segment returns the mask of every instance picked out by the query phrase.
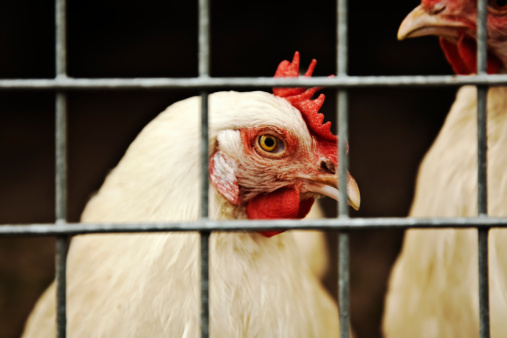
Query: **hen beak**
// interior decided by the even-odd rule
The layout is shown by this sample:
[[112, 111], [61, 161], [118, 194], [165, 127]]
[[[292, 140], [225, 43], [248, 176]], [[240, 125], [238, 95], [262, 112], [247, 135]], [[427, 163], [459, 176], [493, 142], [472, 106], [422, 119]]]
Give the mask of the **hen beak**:
[[451, 20], [448, 15], [443, 15], [445, 7], [436, 5], [430, 10], [426, 7], [422, 5], [418, 5], [413, 11], [409, 13], [400, 26], [398, 33], [398, 40], [402, 40], [406, 38], [410, 38], [431, 35], [435, 35], [451, 39], [454, 39], [458, 37], [458, 28], [467, 28], [464, 24], [455, 20]]
[[[339, 200], [338, 179], [337, 175], [320, 175], [313, 177], [304, 177], [303, 190], [307, 192], [311, 192], [327, 196], [334, 199], [338, 201]], [[352, 176], [347, 172], [347, 190], [348, 204], [357, 211], [360, 206], [360, 194], [358, 186], [356, 182]]]

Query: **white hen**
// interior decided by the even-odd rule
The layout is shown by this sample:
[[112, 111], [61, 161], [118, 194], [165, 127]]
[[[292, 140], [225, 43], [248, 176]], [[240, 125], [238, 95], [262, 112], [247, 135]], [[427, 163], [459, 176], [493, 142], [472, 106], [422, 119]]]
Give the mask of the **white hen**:
[[[443, 230], [410, 230], [406, 233], [402, 251], [392, 273], [386, 304], [383, 326], [386, 337], [479, 337], [478, 307], [478, 283], [477, 230]], [[443, 127], [420, 167], [415, 196], [410, 214], [414, 217], [477, 217], [477, 97], [475, 87], [465, 87], [460, 89]], [[475, 72], [476, 66], [475, 24], [476, 18], [476, 2], [469, 0], [448, 0], [434, 1], [425, 0], [401, 23], [399, 38], [412, 37], [433, 34], [441, 36], [441, 44], [448, 59], [457, 73], [464, 74]], [[487, 101], [488, 149], [488, 211], [491, 216], [507, 216], [507, 87], [494, 87], [489, 89]], [[507, 313], [507, 254], [505, 246], [507, 239], [507, 230], [490, 230], [489, 260], [491, 331], [493, 338], [506, 337], [507, 323], [504, 318]], [[490, 0], [488, 23], [489, 72], [499, 69], [503, 72], [507, 63], [506, 45], [507, 9], [505, 2]]]
[[[212, 184], [209, 189], [210, 199], [210, 219], [301, 217], [307, 213], [314, 197], [321, 194], [336, 196], [336, 157], [329, 156], [321, 135], [327, 135], [303, 118], [302, 113], [284, 99], [264, 92], [220, 92], [209, 96], [210, 124], [210, 169]], [[195, 233], [159, 233], [154, 234], [104, 235], [79, 236], [73, 239], [68, 258], [68, 334], [72, 337], [197, 337], [199, 333], [199, 235]], [[258, 233], [238, 232], [234, 233], [216, 232], [210, 236], [210, 334], [215, 337], [336, 337], [338, 333], [338, 316], [336, 304], [304, 263], [289, 231], [270, 238]], [[200, 98], [192, 98], [173, 104], [147, 126], [130, 146], [121, 162], [108, 176], [99, 192], [88, 203], [82, 216], [82, 222], [147, 222], [194, 221], [199, 218], [199, 140]], [[53, 284], [39, 300], [26, 326], [24, 337], [48, 337], [55, 334], [55, 297]], [[359, 204], [358, 188], [350, 177], [349, 194], [352, 204]]]

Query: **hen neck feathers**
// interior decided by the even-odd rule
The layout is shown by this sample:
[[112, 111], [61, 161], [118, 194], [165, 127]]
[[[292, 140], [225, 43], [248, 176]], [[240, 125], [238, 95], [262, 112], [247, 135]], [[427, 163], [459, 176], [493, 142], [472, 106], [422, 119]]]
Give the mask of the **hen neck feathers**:
[[[476, 196], [477, 186], [476, 172], [477, 160], [477, 125], [476, 88], [467, 86], [460, 89], [443, 127], [434, 143], [422, 162], [417, 182], [415, 198], [410, 215], [416, 217], [477, 216], [477, 200]], [[490, 214], [498, 216], [505, 215], [504, 206], [507, 202], [507, 176], [505, 170], [507, 163], [507, 110], [507, 87], [491, 87], [488, 93], [488, 171], [489, 191], [488, 196]]]

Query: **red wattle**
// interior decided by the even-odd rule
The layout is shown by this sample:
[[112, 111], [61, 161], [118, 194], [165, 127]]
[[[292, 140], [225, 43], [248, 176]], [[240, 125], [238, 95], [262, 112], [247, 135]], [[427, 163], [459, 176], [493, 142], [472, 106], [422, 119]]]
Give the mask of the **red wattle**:
[[463, 35], [458, 39], [457, 45], [457, 49], [460, 56], [469, 71], [467, 74], [476, 73], [477, 69], [477, 49], [475, 41], [471, 38]]
[[299, 204], [299, 209], [297, 217], [298, 219], [302, 219], [303, 218], [310, 212], [311, 208], [312, 207], [315, 200], [312, 198], [308, 198], [310, 199], [301, 200]]
[[448, 61], [451, 65], [455, 73], [459, 75], [467, 75], [471, 73], [467, 66], [463, 61], [458, 50], [457, 45], [450, 41], [440, 37], [440, 44]]
[[[477, 45], [474, 39], [463, 34], [458, 40], [457, 44], [449, 41], [443, 38], [440, 38], [440, 43], [446, 57], [456, 74], [461, 75], [468, 75], [473, 73], [477, 73]], [[495, 55], [488, 51], [487, 62], [487, 74], [495, 74], [501, 66], [501, 62]]]
[[[269, 194], [257, 196], [248, 202], [247, 207], [247, 213], [248, 219], [296, 219], [305, 217], [308, 213], [313, 205], [314, 199], [308, 199], [301, 201], [299, 192], [297, 188], [293, 187], [289, 188], [283, 188], [275, 191]], [[268, 231], [260, 231], [261, 234], [267, 237], [271, 237], [284, 231], [273, 230]]]

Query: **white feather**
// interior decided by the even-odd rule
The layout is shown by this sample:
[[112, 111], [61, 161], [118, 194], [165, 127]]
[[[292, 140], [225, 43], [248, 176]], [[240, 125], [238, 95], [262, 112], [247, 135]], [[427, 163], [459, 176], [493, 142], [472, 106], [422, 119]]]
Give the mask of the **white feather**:
[[[68, 334], [72, 337], [197, 337], [199, 333], [199, 235], [195, 233], [165, 233], [160, 234], [104, 235], [79, 236], [73, 239], [68, 258]], [[216, 337], [329, 337], [338, 336], [337, 306], [303, 261], [290, 232], [268, 239], [256, 233], [213, 233], [210, 239], [210, 276], [211, 336]], [[172, 105], [147, 126], [130, 146], [122, 160], [106, 179], [100, 191], [89, 201], [82, 215], [82, 222], [138, 222], [195, 221], [199, 216], [199, 180], [200, 98], [191, 98]], [[284, 100], [263, 92], [240, 93], [222, 92], [210, 95], [210, 152], [215, 148], [217, 135], [220, 131], [267, 125], [288, 130], [311, 142], [309, 134], [299, 112]], [[38, 302], [26, 326], [24, 337], [49, 337], [55, 334], [54, 284]], [[210, 217], [216, 219], [245, 218], [245, 212], [231, 205], [210, 186]], [[234, 144], [223, 141], [225, 149]]]
[[[477, 230], [454, 230], [407, 230], [402, 251], [392, 273], [387, 297], [383, 326], [386, 337], [477, 337], [479, 332], [478, 313], [478, 295]], [[464, 87], [459, 91], [455, 102], [438, 137], [421, 165], [417, 182], [415, 197], [410, 215], [414, 217], [477, 217], [477, 124], [476, 87]], [[488, 209], [491, 216], [507, 216], [507, 87], [493, 87], [488, 92]], [[492, 229], [489, 236], [489, 259], [491, 331], [493, 338], [505, 337], [507, 330], [505, 318], [507, 311], [507, 230]]]

